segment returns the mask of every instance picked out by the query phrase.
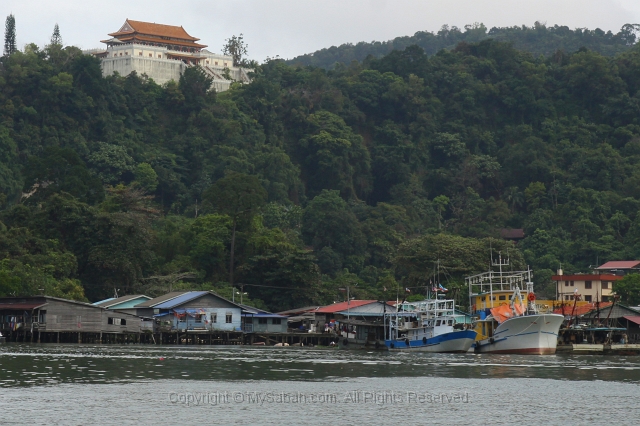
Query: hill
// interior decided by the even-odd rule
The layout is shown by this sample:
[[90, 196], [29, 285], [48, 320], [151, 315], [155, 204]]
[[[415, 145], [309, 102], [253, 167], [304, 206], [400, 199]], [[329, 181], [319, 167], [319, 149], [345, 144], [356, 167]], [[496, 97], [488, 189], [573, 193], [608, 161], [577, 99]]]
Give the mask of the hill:
[[605, 32], [599, 29], [591, 30], [583, 28], [571, 29], [565, 26], [556, 25], [552, 27], [537, 22], [532, 26], [494, 27], [489, 30], [482, 24], [465, 25], [464, 31], [454, 26], [445, 25], [436, 33], [421, 30], [412, 36], [405, 36], [382, 42], [360, 42], [355, 45], [348, 43], [319, 50], [315, 52], [299, 56], [287, 61], [288, 65], [311, 66], [332, 69], [339, 63], [347, 65], [354, 61], [362, 62], [369, 56], [379, 58], [388, 54], [395, 50], [403, 50], [409, 46], [416, 45], [423, 49], [428, 55], [432, 55], [443, 49], [453, 49], [459, 42], [474, 43], [488, 39], [511, 43], [515, 49], [529, 52], [535, 56], [541, 55], [548, 56], [558, 51], [569, 53], [584, 48], [594, 51], [606, 56], [613, 56], [629, 49], [636, 42], [637, 24], [625, 24], [618, 33]]
[[[612, 57], [587, 49], [542, 56], [514, 48], [513, 44], [488, 39], [429, 54], [416, 45], [334, 70], [291, 66], [277, 59], [255, 68], [252, 84], [234, 84], [230, 91], [218, 94], [208, 90], [212, 81], [194, 66], [177, 81], [161, 86], [141, 75], [102, 77], [99, 60], [71, 47], [31, 45], [0, 60], [0, 295], [40, 293], [97, 300], [115, 292], [157, 294], [174, 289], [212, 289], [230, 298], [233, 284], [252, 303], [275, 310], [342, 299], [339, 288], [349, 285], [354, 296], [362, 299], [394, 298], [407, 287], [420, 294], [437, 275], [434, 266], [438, 261], [446, 287], [462, 287], [461, 276], [486, 270], [490, 248], [510, 255], [516, 267], [533, 266], [536, 284], [543, 287], [561, 263], [565, 272], [581, 272], [598, 261], [640, 258], [640, 49], [635, 45]], [[524, 228], [525, 238], [516, 246], [498, 238], [502, 228]]]

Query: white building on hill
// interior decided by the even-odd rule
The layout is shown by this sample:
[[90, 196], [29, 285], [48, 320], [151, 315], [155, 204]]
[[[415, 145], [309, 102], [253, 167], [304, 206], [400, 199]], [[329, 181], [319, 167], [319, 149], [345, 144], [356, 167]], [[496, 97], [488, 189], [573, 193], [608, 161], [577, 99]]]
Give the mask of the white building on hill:
[[201, 67], [207, 75], [213, 79], [212, 87], [218, 92], [228, 90], [232, 81], [249, 82], [249, 78], [244, 68], [234, 66], [232, 57], [213, 53], [206, 50], [206, 45], [196, 43], [199, 39], [189, 35], [182, 27], [136, 21], [127, 19], [122, 27], [116, 32], [109, 34], [112, 38], [101, 41], [107, 45], [107, 49], [88, 52], [102, 59], [103, 76], [112, 75], [115, 71], [124, 77], [134, 71], [140, 75], [145, 74], [159, 84], [163, 84], [171, 80], [179, 81], [180, 76], [188, 67], [197, 66]]

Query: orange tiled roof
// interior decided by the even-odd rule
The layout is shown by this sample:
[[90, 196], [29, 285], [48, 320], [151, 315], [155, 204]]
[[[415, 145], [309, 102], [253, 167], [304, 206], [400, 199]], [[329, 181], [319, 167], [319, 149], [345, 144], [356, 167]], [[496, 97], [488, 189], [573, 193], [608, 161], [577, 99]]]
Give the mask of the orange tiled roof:
[[[553, 310], [553, 313], [568, 316], [573, 314], [575, 316], [581, 316], [596, 309], [597, 309], [595, 302], [575, 307], [575, 311], [572, 304], [563, 305], [563, 307], [557, 308]], [[612, 302], [600, 302], [599, 309], [603, 309], [608, 307], [612, 305]]]
[[182, 26], [176, 26], [136, 21], [127, 19], [125, 23], [118, 32], [108, 34], [114, 37], [120, 35], [136, 33], [151, 35], [168, 37], [194, 41], [200, 40], [198, 38], [192, 37], [186, 32]]

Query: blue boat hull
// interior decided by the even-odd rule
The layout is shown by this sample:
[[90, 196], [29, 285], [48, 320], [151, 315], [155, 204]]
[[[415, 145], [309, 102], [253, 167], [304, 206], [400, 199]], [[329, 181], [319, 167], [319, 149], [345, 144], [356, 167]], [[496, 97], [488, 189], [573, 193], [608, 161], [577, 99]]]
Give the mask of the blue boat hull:
[[421, 351], [439, 353], [458, 353], [467, 352], [475, 340], [477, 332], [471, 330], [461, 330], [442, 334], [428, 339], [416, 340], [401, 339], [393, 340], [386, 340], [385, 344], [389, 350], [394, 350]]

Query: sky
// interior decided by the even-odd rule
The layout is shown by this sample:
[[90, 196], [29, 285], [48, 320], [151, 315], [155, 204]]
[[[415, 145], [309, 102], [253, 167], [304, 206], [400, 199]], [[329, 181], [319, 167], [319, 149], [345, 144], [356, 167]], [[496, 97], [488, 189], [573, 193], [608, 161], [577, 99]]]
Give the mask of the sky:
[[600, 29], [616, 33], [625, 23], [640, 23], [640, 0], [324, 0], [320, 1], [302, 0], [111, 0], [104, 2], [85, 0], [0, 0], [0, 18], [5, 19], [11, 12], [16, 18], [17, 46], [21, 49], [28, 43], [34, 43], [42, 47], [48, 43], [55, 24], [59, 25], [64, 44], [89, 49], [105, 46], [99, 41], [109, 38], [107, 34], [118, 30], [126, 19], [182, 26], [191, 36], [201, 38], [200, 43], [208, 45], [208, 50], [219, 53], [226, 39], [242, 33], [248, 46], [248, 58], [262, 62], [268, 57], [290, 58], [331, 46], [362, 41], [384, 41], [422, 31], [437, 32], [443, 24], [462, 27], [479, 21], [489, 28], [522, 25], [532, 26], [536, 20], [551, 27], [556, 24], [576, 28]]

